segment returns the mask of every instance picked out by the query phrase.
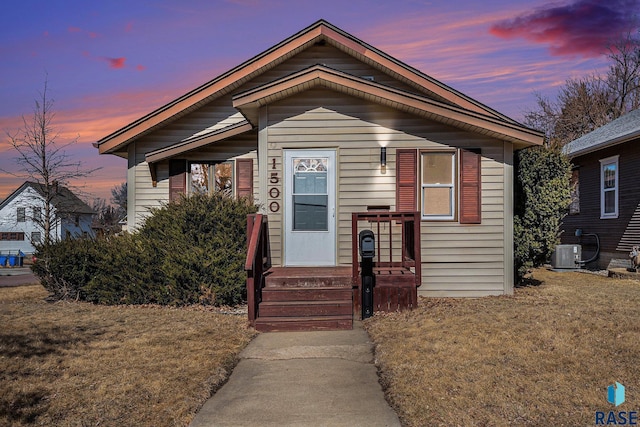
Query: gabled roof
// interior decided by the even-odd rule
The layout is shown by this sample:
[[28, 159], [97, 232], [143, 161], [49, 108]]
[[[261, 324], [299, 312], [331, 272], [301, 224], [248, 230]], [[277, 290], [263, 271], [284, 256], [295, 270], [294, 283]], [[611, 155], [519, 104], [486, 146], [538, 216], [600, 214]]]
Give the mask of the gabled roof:
[[[458, 109], [518, 128], [525, 128], [515, 121], [505, 116], [377, 49], [323, 20], [319, 20], [315, 23], [240, 65], [98, 141], [96, 145], [100, 153], [121, 154], [129, 143], [183, 116], [205, 104], [236, 89], [246, 82], [273, 68], [316, 43], [327, 43], [388, 74], [423, 93], [428, 93], [430, 97], [443, 105], [447, 104]], [[542, 138], [534, 143], [541, 144]]]
[[528, 145], [540, 143], [541, 139], [539, 132], [501, 120], [493, 116], [480, 113], [387, 86], [321, 65], [315, 65], [283, 78], [233, 96], [233, 106], [242, 112], [253, 125], [257, 127], [258, 111], [260, 107], [315, 87], [323, 87], [359, 97], [440, 122], [512, 142], [518, 145]]
[[637, 109], [599, 128], [565, 145], [564, 152], [571, 158], [590, 153], [608, 147], [626, 142], [636, 138], [640, 138], [640, 109]]
[[[67, 188], [63, 186], [57, 186], [56, 194], [53, 197], [51, 203], [58, 211], [64, 213], [87, 214], [94, 214], [93, 209], [80, 199], [71, 191]], [[29, 187], [33, 189], [44, 198], [46, 189], [45, 185], [35, 182], [27, 181], [6, 198], [0, 205], [0, 210], [8, 204], [17, 196], [22, 193], [25, 189]]]

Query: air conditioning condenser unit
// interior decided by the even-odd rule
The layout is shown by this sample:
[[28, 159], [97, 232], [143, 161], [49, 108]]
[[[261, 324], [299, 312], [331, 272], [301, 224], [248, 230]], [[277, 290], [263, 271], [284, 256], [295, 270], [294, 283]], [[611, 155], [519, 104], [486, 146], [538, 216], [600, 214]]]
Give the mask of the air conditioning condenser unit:
[[582, 254], [581, 245], [577, 244], [565, 244], [563, 245], [557, 245], [553, 254], [552, 253], [551, 261], [553, 269], [564, 270], [576, 270], [581, 268], [581, 256]]

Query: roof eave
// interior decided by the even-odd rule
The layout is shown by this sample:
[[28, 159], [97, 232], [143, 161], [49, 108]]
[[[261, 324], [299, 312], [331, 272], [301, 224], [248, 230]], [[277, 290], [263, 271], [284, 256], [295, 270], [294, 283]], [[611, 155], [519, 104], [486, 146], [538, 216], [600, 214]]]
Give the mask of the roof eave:
[[134, 140], [167, 122], [186, 113], [196, 106], [228, 91], [235, 87], [244, 79], [248, 79], [264, 70], [284, 60], [294, 52], [321, 38], [327, 39], [350, 50], [431, 92], [438, 96], [466, 109], [484, 115], [491, 116], [501, 121], [519, 125], [515, 121], [476, 101], [390, 56], [323, 20], [319, 20], [315, 23], [227, 72], [107, 136], [97, 142], [99, 154], [110, 154], [123, 155], [125, 146]]
[[195, 149], [245, 133], [253, 129], [253, 126], [246, 120], [231, 126], [208, 133], [197, 138], [191, 138], [179, 144], [173, 145], [169, 147], [153, 151], [146, 154], [145, 159], [148, 163], [155, 163], [184, 153]]
[[599, 151], [603, 149], [631, 141], [632, 140], [640, 138], [640, 130], [630, 134], [624, 135], [605, 141], [601, 143], [592, 145], [572, 152], [568, 152], [567, 155], [569, 158], [573, 158], [588, 154]]

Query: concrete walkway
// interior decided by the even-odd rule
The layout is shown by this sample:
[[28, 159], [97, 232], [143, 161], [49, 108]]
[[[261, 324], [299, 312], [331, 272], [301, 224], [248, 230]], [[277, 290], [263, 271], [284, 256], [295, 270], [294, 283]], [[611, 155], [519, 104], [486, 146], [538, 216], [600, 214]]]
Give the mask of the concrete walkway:
[[240, 355], [241, 360], [234, 370], [229, 380], [203, 407], [191, 423], [190, 427], [237, 426], [401, 426], [398, 417], [385, 401], [373, 361], [373, 346], [359, 322], [355, 323], [352, 331], [264, 333], [255, 338]]

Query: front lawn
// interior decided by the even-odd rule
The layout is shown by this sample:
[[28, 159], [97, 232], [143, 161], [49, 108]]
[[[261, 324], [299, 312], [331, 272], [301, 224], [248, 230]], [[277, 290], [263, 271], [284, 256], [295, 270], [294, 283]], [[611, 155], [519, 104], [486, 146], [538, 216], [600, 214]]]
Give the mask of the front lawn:
[[47, 292], [39, 285], [0, 289], [0, 425], [93, 426], [185, 426], [208, 397], [223, 384], [235, 365], [237, 353], [250, 341], [254, 333], [246, 327], [246, 315], [227, 315], [201, 309], [116, 306], [100, 306], [76, 302], [46, 303]]
[[[406, 426], [455, 426], [550, 425], [558, 426], [595, 425], [596, 411], [640, 411], [640, 282], [608, 278], [584, 273], [557, 273], [537, 269], [533, 276], [542, 284], [516, 289], [514, 296], [473, 299], [421, 299], [419, 308], [411, 312], [377, 315], [364, 323], [376, 346], [376, 359], [388, 398]], [[626, 402], [616, 408], [607, 402], [607, 387], [617, 381], [626, 387]]]

